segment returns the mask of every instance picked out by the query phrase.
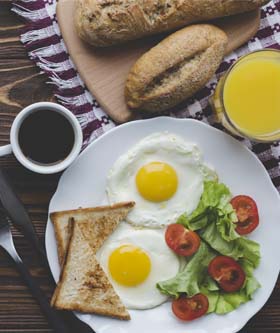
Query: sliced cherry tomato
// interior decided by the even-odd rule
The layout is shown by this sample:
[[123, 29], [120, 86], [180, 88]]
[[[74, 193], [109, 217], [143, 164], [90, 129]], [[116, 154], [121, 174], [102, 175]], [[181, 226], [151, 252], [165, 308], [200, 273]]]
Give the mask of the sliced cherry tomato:
[[250, 233], [258, 227], [259, 221], [258, 209], [256, 203], [251, 197], [243, 195], [241, 195], [234, 197], [231, 201], [231, 203], [236, 212], [238, 219], [236, 230], [240, 235], [245, 235]]
[[209, 306], [208, 298], [204, 295], [202, 294], [198, 294], [190, 298], [185, 297], [181, 297], [178, 299], [173, 301], [172, 304], [172, 310], [176, 317], [177, 317], [182, 320], [186, 321], [190, 321], [198, 318], [202, 316], [207, 313]]
[[208, 267], [208, 272], [210, 276], [214, 279], [225, 292], [233, 292], [237, 291], [241, 289], [245, 281], [246, 276], [242, 268], [235, 260], [230, 257], [224, 256], [216, 256], [210, 263]]
[[199, 248], [200, 244], [200, 239], [198, 235], [194, 232], [187, 229], [182, 225], [180, 224], [172, 224], [168, 226], [168, 227], [165, 234], [165, 239], [167, 244], [176, 254], [184, 256], [190, 256], [194, 254]]

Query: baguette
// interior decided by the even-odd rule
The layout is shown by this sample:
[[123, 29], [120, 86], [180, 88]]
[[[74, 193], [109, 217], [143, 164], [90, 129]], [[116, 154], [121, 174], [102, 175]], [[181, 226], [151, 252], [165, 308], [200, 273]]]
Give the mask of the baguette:
[[[85, 237], [85, 233], [93, 235], [96, 232], [92, 232], [93, 224], [88, 221], [81, 221], [77, 222], [72, 219], [69, 228], [71, 235], [69, 239], [69, 245], [65, 264], [62, 272], [61, 277], [51, 301], [52, 306], [60, 310], [69, 310], [87, 313], [92, 313], [112, 317], [123, 320], [129, 320], [130, 316], [125, 307], [122, 303], [119, 297], [114, 290], [108, 278], [95, 257], [95, 251]], [[93, 238], [92, 241], [97, 240]]]
[[73, 210], [54, 212], [49, 215], [54, 226], [57, 245], [60, 266], [63, 267], [65, 256], [68, 246], [71, 233], [69, 228], [71, 219], [74, 218], [76, 222], [83, 221], [89, 221], [94, 226], [91, 230], [91, 234], [88, 235], [90, 243], [93, 238], [95, 243], [91, 244], [95, 253], [103, 243], [106, 238], [113, 232], [121, 220], [124, 220], [129, 211], [136, 204], [133, 202], [125, 202], [123, 203], [119, 203], [109, 206], [103, 206], [91, 208], [82, 208]]
[[75, 23], [78, 34], [82, 39], [91, 44], [98, 47], [105, 47], [131, 40], [137, 39], [145, 36], [172, 30], [197, 22], [254, 10], [269, 2], [268, 0], [137, 0], [76, 0]]
[[187, 98], [191, 96], [204, 86], [210, 79], [218, 68], [224, 56], [227, 43], [227, 37], [225, 33], [215, 26], [203, 24], [198, 24], [182, 29], [169, 36], [156, 46], [142, 56], [135, 64], [130, 71], [126, 82], [125, 91], [125, 96], [127, 104], [130, 109], [152, 112], [161, 112], [173, 107]]

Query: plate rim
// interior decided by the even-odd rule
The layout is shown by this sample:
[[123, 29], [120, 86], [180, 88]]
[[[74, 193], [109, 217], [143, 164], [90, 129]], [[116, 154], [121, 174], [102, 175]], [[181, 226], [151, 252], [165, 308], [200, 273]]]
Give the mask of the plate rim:
[[[245, 145], [243, 143], [227, 133], [212, 126], [202, 121], [197, 120], [188, 118], [175, 118], [167, 116], [161, 116], [156, 118], [144, 119], [136, 120], [119, 125], [109, 130], [96, 139], [92, 142], [85, 148], [71, 165], [64, 171], [59, 180], [56, 190], [53, 195], [49, 203], [48, 210], [48, 214], [47, 223], [46, 227], [44, 241], [45, 239], [45, 247], [48, 261], [52, 275], [54, 278], [53, 270], [51, 266], [49, 257], [51, 252], [47, 245], [48, 236], [50, 232], [50, 227], [51, 223], [50, 218], [50, 208], [58, 192], [59, 187], [62, 182], [65, 175], [71, 168], [74, 168], [77, 163], [79, 163], [80, 158], [93, 146], [99, 143], [104, 138], [111, 135], [111, 133], [115, 132], [120, 131], [125, 127], [129, 127], [133, 126], [137, 123], [151, 123], [161, 121], [182, 122], [182, 121], [191, 123], [192, 122], [200, 125], [208, 130], [224, 135], [237, 144], [248, 153], [249, 153], [254, 160], [262, 169], [265, 175], [264, 175], [268, 181], [278, 199], [280, 204], [280, 195], [278, 191], [274, 185], [270, 176], [267, 170], [261, 161], [253, 151], [252, 151]], [[266, 304], [274, 290], [280, 271], [280, 265], [278, 268], [278, 274], [273, 283], [271, 290], [267, 296], [265, 301], [258, 309], [254, 310], [252, 315], [246, 320], [239, 324], [239, 327], [235, 330], [231, 331], [231, 333], [236, 333], [240, 331], [263, 307]], [[83, 321], [84, 320], [80, 318], [79, 313], [73, 312], [79, 319]]]

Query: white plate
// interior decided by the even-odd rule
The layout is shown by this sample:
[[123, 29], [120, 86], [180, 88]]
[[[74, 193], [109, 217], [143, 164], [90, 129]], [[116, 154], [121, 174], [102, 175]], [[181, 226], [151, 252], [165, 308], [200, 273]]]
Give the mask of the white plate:
[[[49, 212], [97, 205], [106, 203], [105, 186], [108, 172], [118, 157], [125, 152], [142, 138], [154, 132], [167, 131], [182, 136], [185, 140], [197, 143], [205, 155], [205, 161], [214, 166], [217, 171], [221, 181], [227, 184], [234, 194], [246, 194], [251, 196], [257, 201], [260, 215], [260, 226], [250, 237], [261, 244], [261, 264], [254, 274], [263, 286], [254, 294], [254, 300], [241, 306], [235, 311], [229, 314], [220, 316], [212, 314], [190, 323], [181, 322], [172, 315], [170, 303], [165, 304], [154, 309], [143, 311], [130, 311], [132, 319], [128, 322], [124, 322], [114, 319], [93, 315], [77, 315], [98, 333], [206, 333], [229, 333], [238, 332], [255, 313], [260, 310], [270, 296], [277, 279], [280, 267], [280, 260], [275, 260], [275, 254], [280, 252], [280, 198], [265, 169], [255, 155], [233, 138], [203, 123], [193, 120], [160, 117], [154, 119], [131, 122], [115, 128], [91, 144], [62, 176], [57, 190], [50, 203]], [[46, 244], [48, 259], [54, 278], [58, 280], [60, 271], [58, 263], [54, 230], [49, 220], [46, 232]]]

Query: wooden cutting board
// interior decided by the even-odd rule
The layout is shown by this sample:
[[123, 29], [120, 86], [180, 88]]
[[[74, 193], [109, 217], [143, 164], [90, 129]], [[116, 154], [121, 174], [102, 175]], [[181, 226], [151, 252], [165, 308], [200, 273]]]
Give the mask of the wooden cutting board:
[[[124, 45], [108, 48], [97, 49], [86, 44], [76, 34], [73, 22], [75, 4], [75, 0], [59, 0], [57, 8], [57, 19], [66, 45], [70, 55], [81, 77], [89, 90], [95, 97], [104, 110], [112, 119], [118, 123], [123, 123], [135, 118], [135, 115], [127, 108], [124, 97], [124, 86], [127, 75], [131, 67], [140, 56], [163, 38], [164, 36], [148, 38], [128, 43]], [[229, 42], [227, 52], [228, 54], [246, 42], [255, 35], [259, 27], [260, 21], [260, 11], [252, 12], [231, 17], [215, 20], [214, 23], [220, 27], [228, 34]]]

